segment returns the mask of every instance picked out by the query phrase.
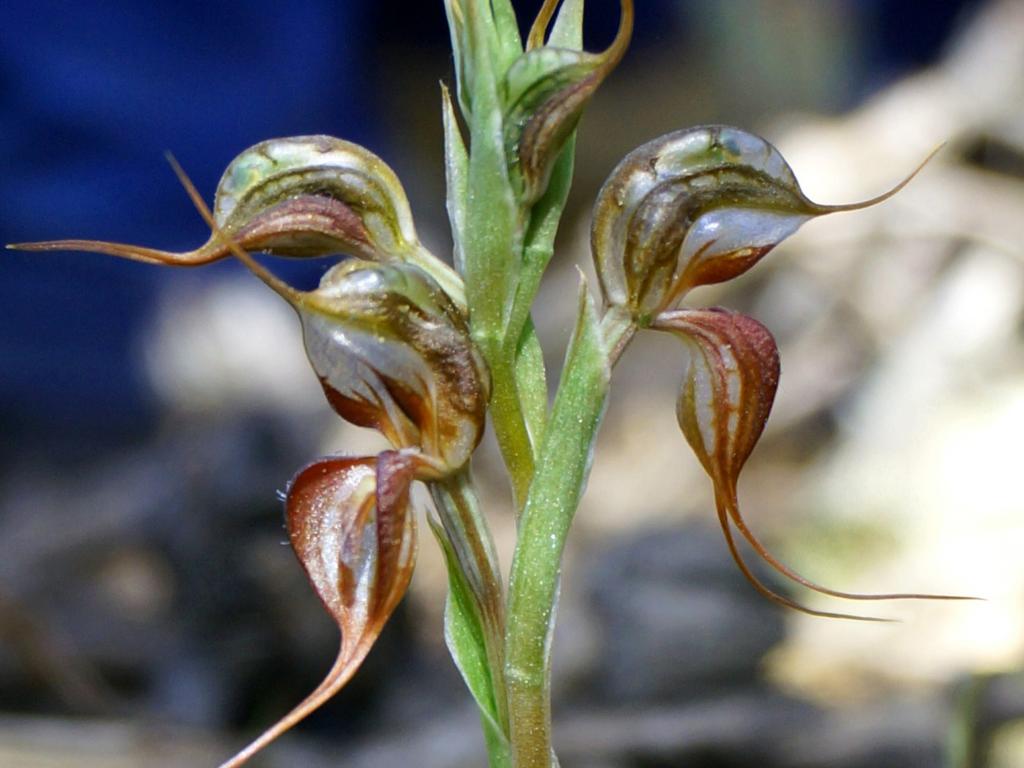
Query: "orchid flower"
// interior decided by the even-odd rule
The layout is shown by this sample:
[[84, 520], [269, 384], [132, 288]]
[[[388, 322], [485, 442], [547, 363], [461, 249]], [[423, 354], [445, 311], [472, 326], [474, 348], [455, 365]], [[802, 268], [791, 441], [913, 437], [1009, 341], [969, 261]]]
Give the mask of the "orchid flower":
[[718, 518], [730, 552], [741, 571], [758, 591], [777, 603], [812, 615], [869, 620], [884, 619], [810, 609], [770, 589], [748, 568], [732, 536], [734, 526], [761, 557], [781, 574], [819, 593], [852, 600], [925, 599], [970, 599], [951, 595], [850, 593], [823, 587], [798, 574], [771, 554], [750, 530], [740, 512], [737, 489], [740, 472], [765, 427], [779, 381], [780, 363], [776, 344], [769, 330], [751, 317], [721, 309], [675, 309], [691, 288], [726, 281], [743, 274], [809, 219], [832, 213], [862, 209], [883, 202], [904, 187], [931, 157], [890, 190], [865, 202], [824, 206], [806, 198], [788, 164], [770, 143], [746, 131], [726, 126], [707, 126], [680, 131], [655, 139], [626, 156], [604, 184], [596, 202], [592, 230], [593, 256], [608, 310], [627, 314], [634, 326], [672, 333], [685, 344], [687, 364], [676, 412], [681, 429], [713, 483]]

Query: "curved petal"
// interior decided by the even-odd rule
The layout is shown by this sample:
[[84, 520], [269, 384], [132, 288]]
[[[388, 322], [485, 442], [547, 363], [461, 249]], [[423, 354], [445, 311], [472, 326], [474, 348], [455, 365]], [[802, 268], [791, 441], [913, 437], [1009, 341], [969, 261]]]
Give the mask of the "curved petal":
[[764, 428], [775, 396], [780, 370], [777, 348], [769, 331], [757, 321], [744, 315], [719, 309], [668, 312], [660, 316], [652, 327], [673, 332], [689, 347], [688, 363], [677, 407], [677, 416], [684, 435], [713, 481], [719, 520], [732, 556], [744, 574], [757, 590], [780, 604], [814, 615], [877, 621], [873, 617], [818, 611], [807, 608], [773, 591], [759, 580], [747, 566], [734, 542], [731, 527], [735, 526], [759, 556], [779, 573], [808, 588], [823, 594], [853, 600], [920, 599], [973, 599], [959, 596], [904, 593], [870, 594], [845, 592], [821, 586], [796, 572], [772, 555], [748, 527], [739, 510], [737, 487], [739, 474]]
[[748, 567], [734, 541], [731, 526], [735, 525], [745, 534], [749, 533], [738, 510], [737, 477], [763, 430], [776, 392], [780, 369], [777, 347], [771, 335], [763, 325], [747, 316], [716, 308], [705, 310], [687, 310], [665, 313], [657, 318], [653, 327], [674, 333], [688, 346], [687, 365], [677, 406], [677, 418], [687, 440], [714, 483], [718, 519], [732, 557], [746, 578], [761, 594], [784, 606], [815, 615], [870, 620], [874, 618], [818, 611], [805, 607], [774, 591], [763, 583]]
[[773, 402], [779, 378], [780, 364], [776, 345], [769, 331], [756, 320], [741, 314], [716, 308], [704, 310], [683, 310], [661, 314], [652, 327], [672, 332], [687, 344], [689, 353], [677, 410], [680, 426], [708, 474], [724, 487], [735, 486], [739, 473], [762, 432]]
[[609, 304], [628, 308], [643, 325], [672, 305], [693, 287], [727, 280], [743, 273], [811, 218], [830, 213], [867, 207], [888, 199], [910, 181], [924, 163], [889, 191], [870, 200], [846, 205], [820, 205], [806, 198], [788, 164], [773, 146], [758, 136], [729, 126], [705, 126], [671, 133], [645, 144], [625, 157], [605, 182], [595, 205], [591, 237], [593, 254], [604, 297]]
[[289, 486], [286, 501], [286, 517], [291, 545], [323, 604], [339, 626], [342, 636], [338, 657], [322, 683], [298, 706], [220, 768], [232, 768], [246, 762], [250, 757], [332, 698], [353, 676], [406, 591], [410, 580], [416, 555], [415, 518], [410, 514], [408, 493], [415, 469], [415, 458], [403, 453], [385, 452], [374, 458], [337, 457], [319, 460], [299, 472]]

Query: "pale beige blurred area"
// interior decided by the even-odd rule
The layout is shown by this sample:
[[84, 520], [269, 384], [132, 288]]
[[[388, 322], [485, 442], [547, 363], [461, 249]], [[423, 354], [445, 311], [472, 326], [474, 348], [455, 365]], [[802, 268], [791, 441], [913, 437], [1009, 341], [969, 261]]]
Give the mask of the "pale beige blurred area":
[[222, 757], [227, 745], [219, 744], [210, 735], [168, 728], [145, 730], [133, 724], [65, 722], [58, 730], [55, 723], [42, 718], [10, 717], [0, 722], [0, 764], [6, 768], [61, 768], [65, 766], [77, 768], [137, 768], [148, 765], [158, 765], [164, 768], [189, 768], [200, 765], [213, 765]]

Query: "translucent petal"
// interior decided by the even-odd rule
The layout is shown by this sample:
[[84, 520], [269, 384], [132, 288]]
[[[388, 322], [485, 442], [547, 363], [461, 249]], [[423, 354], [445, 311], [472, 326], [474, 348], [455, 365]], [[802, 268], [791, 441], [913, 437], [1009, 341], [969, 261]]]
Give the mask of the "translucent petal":
[[223, 764], [221, 768], [237, 767], [334, 696], [356, 672], [406, 591], [411, 577], [416, 554], [415, 517], [410, 513], [408, 492], [415, 468], [414, 456], [387, 451], [376, 458], [350, 458], [340, 457], [318, 460], [298, 473], [289, 486], [286, 501], [286, 519], [291, 545], [317, 593], [342, 632], [338, 657], [322, 683], [302, 702], [238, 754]]
[[731, 553], [740, 569], [758, 591], [784, 606], [819, 616], [877, 621], [875, 617], [813, 610], [775, 592], [758, 579], [746, 565], [733, 539], [733, 527], [741, 533], [758, 555], [779, 573], [809, 589], [831, 596], [854, 600], [920, 599], [972, 599], [958, 596], [905, 593], [869, 594], [845, 592], [822, 586], [799, 574], [772, 555], [749, 528], [740, 511], [737, 489], [739, 474], [762, 432], [771, 408], [778, 382], [780, 367], [776, 344], [767, 329], [753, 318], [719, 309], [669, 311], [658, 317], [653, 327], [674, 333], [687, 345], [688, 359], [677, 407], [677, 416], [684, 435], [713, 481], [719, 521]]
[[672, 133], [649, 142], [628, 155], [609, 176], [595, 204], [591, 236], [593, 255], [606, 303], [628, 309], [642, 326], [673, 305], [693, 287], [728, 280], [746, 271], [775, 246], [812, 218], [837, 211], [863, 208], [885, 200], [905, 185], [920, 167], [890, 191], [865, 202], [833, 206], [815, 204], [804, 195], [791, 169], [773, 145], [750, 133], [725, 126], [705, 126]]

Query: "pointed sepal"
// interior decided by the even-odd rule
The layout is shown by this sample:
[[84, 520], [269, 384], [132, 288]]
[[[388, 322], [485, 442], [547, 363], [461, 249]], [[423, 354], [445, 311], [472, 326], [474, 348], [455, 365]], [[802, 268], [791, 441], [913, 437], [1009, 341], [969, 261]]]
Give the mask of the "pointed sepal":
[[766, 586], [747, 565], [734, 541], [732, 526], [737, 525], [747, 531], [738, 507], [737, 486], [739, 474], [763, 430], [777, 389], [780, 369], [778, 352], [772, 336], [762, 324], [744, 315], [716, 308], [705, 310], [681, 310], [660, 315], [652, 327], [673, 333], [685, 343], [687, 350], [686, 366], [677, 407], [677, 417], [684, 436], [713, 482], [719, 522], [732, 557], [744, 575], [759, 592], [775, 602], [808, 613], [848, 618], [861, 618], [815, 611], [804, 607]]
[[235, 768], [332, 698], [354, 675], [407, 590], [416, 556], [415, 519], [409, 508], [409, 488], [416, 470], [416, 457], [403, 453], [385, 452], [374, 458], [328, 458], [315, 462], [298, 473], [289, 486], [286, 499], [286, 521], [290, 542], [316, 593], [341, 630], [341, 643], [336, 661], [321, 684], [293, 710], [220, 768]]
[[744, 315], [719, 309], [670, 311], [658, 317], [652, 327], [671, 332], [685, 342], [688, 348], [687, 365], [677, 406], [677, 416], [684, 435], [713, 482], [719, 521], [732, 556], [743, 573], [757, 590], [776, 603], [813, 615], [871, 621], [885, 621], [874, 617], [814, 610], [777, 593], [763, 583], [747, 566], [733, 538], [733, 528], [739, 531], [759, 556], [780, 574], [814, 591], [830, 596], [853, 600], [925, 599], [973, 599], [960, 596], [911, 593], [864, 594], [841, 591], [822, 586], [806, 578], [775, 557], [750, 530], [740, 511], [737, 489], [739, 474], [762, 432], [770, 411], [778, 384], [780, 368], [777, 347], [769, 331], [757, 321]]
[[[404, 190], [395, 172], [378, 156], [357, 144], [327, 136], [298, 136], [264, 141], [246, 150], [232, 161], [220, 180], [215, 196], [213, 217], [220, 232], [246, 250], [293, 257], [312, 257], [343, 253], [382, 263], [413, 263], [431, 274], [461, 303], [463, 288], [459, 276], [420, 245]], [[168, 252], [131, 245], [79, 239], [22, 244], [13, 247], [29, 250], [76, 250], [102, 253], [148, 263], [184, 266], [203, 265], [226, 257], [231, 252], [224, 238], [213, 234], [205, 244], [190, 252]]]
[[746, 131], [725, 126], [706, 126], [671, 133], [647, 143], [625, 157], [606, 181], [595, 204], [591, 236], [593, 256], [606, 304], [627, 308], [642, 326], [673, 305], [693, 287], [729, 280], [744, 272], [809, 219], [834, 212], [864, 208], [886, 200], [905, 185], [925, 163], [888, 192], [864, 202], [844, 205], [820, 205], [806, 198], [788, 164], [770, 143]]

